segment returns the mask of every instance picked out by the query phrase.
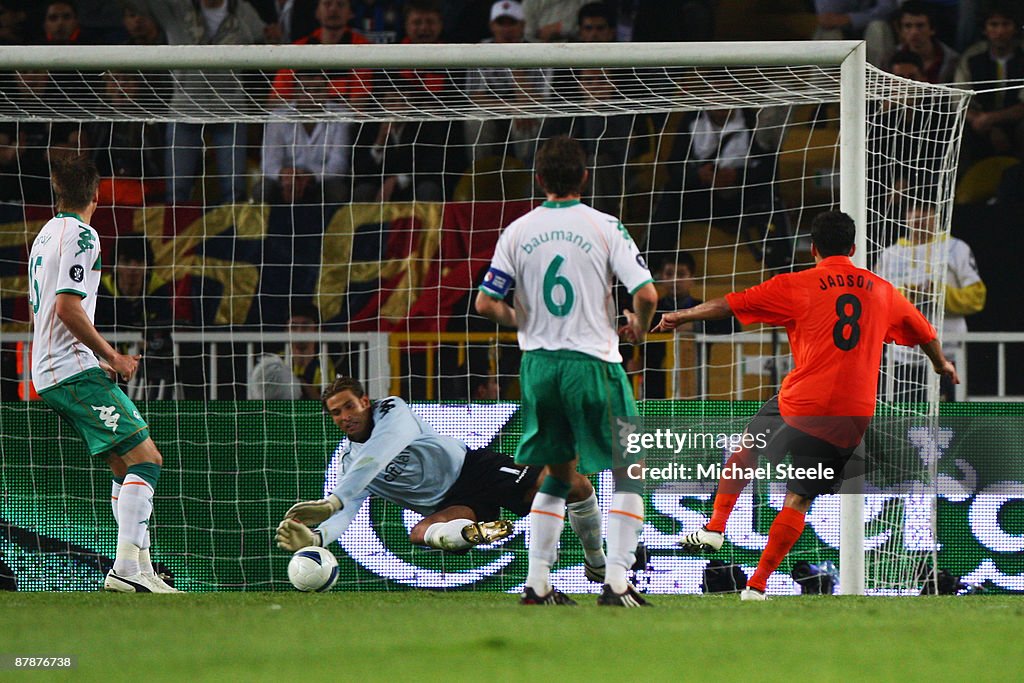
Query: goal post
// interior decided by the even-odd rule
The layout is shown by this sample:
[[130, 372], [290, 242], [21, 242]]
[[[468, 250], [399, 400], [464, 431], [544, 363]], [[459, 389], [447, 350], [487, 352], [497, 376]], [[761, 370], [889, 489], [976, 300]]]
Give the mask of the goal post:
[[[191, 303], [193, 326], [174, 343], [174, 384], [196, 391], [211, 381], [227, 390], [190, 394], [244, 400], [257, 342], [290, 344], [308, 335], [281, 331], [297, 293], [317, 304], [322, 320], [318, 363], [366, 378], [376, 398], [396, 387], [427, 406], [453, 398], [473, 401], [474, 353], [503, 390], [517, 386], [516, 345], [494, 327], [480, 327], [457, 300], [471, 291], [499, 230], [538, 201], [530, 176], [532, 154], [551, 130], [589, 130], [588, 164], [595, 179], [586, 199], [621, 217], [652, 264], [680, 266], [682, 251], [696, 256], [692, 296], [708, 299], [807, 263], [807, 228], [815, 212], [838, 207], [853, 217], [858, 230], [854, 263], [869, 268], [901, 233], [908, 208], [923, 201], [936, 211], [931, 237], [948, 236], [958, 147], [969, 92], [901, 80], [866, 65], [863, 41], [695, 43], [263, 46], [0, 46], [0, 76], [15, 82], [23, 72], [166, 74], [153, 98], [105, 98], [90, 78], [65, 78], [56, 84], [63, 102], [96, 101], [98, 106], [58, 106], [25, 87], [0, 98], [0, 118], [19, 129], [43, 122], [83, 127], [93, 123], [202, 124], [345, 123], [351, 148], [370, 148], [389, 134], [363, 139], [362, 133], [396, 122], [413, 125], [415, 156], [439, 153], [440, 170], [391, 173], [382, 161], [370, 194], [360, 194], [352, 171], [344, 202], [330, 199], [325, 184], [311, 198], [236, 204], [208, 199], [172, 203], [148, 194], [136, 203], [110, 207], [108, 233], [140, 232], [156, 250], [157, 272], [170, 283], [193, 277], [193, 284], [158, 296]], [[679, 416], [693, 399], [693, 411], [712, 425], [717, 411], [735, 423], [777, 390], [788, 367], [786, 338], [777, 332], [700, 331], [653, 338], [632, 360], [630, 379], [651, 410]], [[897, 488], [840, 495], [837, 529], [816, 529], [815, 543], [799, 546], [802, 559], [839, 562], [841, 593], [912, 592], [918, 562], [936, 563], [934, 502], [925, 528], [913, 528]], [[514, 589], [523, 548], [511, 545], [451, 564], [403, 550], [401, 571], [391, 576], [382, 555], [416, 521], [413, 514], [366, 507], [344, 545], [365, 573], [347, 582], [355, 586], [397, 583], [449, 587], [480, 583]], [[203, 562], [213, 567], [197, 584], [280, 586], [259, 572], [281, 565], [273, 548], [229, 571], [212, 532], [189, 519], [191, 496], [179, 491], [174, 521], [165, 532], [184, 545], [164, 549], [169, 565]], [[698, 568], [673, 549], [679, 528], [710, 508], [707, 491], [674, 494], [648, 482], [651, 505], [663, 516], [644, 531], [657, 571], [672, 578], [652, 590], [696, 589]], [[320, 72], [325, 77], [366, 71], [391, 99], [373, 93], [340, 109], [288, 110], [268, 95], [268, 83], [279, 70]], [[713, 180], [704, 213], [692, 213], [688, 177], [699, 111], [722, 110], [744, 160], [724, 159], [736, 179], [721, 193]], [[293, 465], [298, 472], [283, 487], [264, 482], [265, 509], [257, 514], [248, 505], [259, 490], [208, 506], [235, 505], [244, 534], [257, 534], [316, 477], [326, 478], [285, 440], [265, 446], [285, 453], [273, 476]], [[736, 564], [750, 568], [779, 499], [777, 489], [745, 492], [736, 527], [727, 530]], [[235, 99], [211, 87], [207, 98], [179, 106], [173, 92], [186, 81], [179, 73], [230, 73], [244, 95]], [[906, 413], [935, 415], [935, 381], [916, 366], [886, 358], [882, 387], [902, 383], [925, 393], [927, 400]], [[464, 77], [481, 69], [545, 71], [543, 89], [512, 77], [491, 88], [489, 99], [472, 98]], [[37, 468], [32, 439], [2, 442], [0, 474]], [[214, 463], [224, 440], [194, 436], [192, 405], [172, 448], [197, 448]], [[894, 427], [891, 438], [899, 476], [934, 483]], [[509, 125], [486, 143], [482, 132], [454, 135], [452, 125], [499, 120], [539, 121], [522, 134]], [[278, 425], [285, 410], [244, 405], [233, 429], [241, 434], [257, 423]], [[443, 92], [407, 88], [403, 72], [435, 69], [453, 85]], [[916, 301], [936, 327], [941, 325], [944, 292], [940, 285]], [[509, 410], [485, 403], [477, 415], [500, 421], [488, 435], [515, 433]], [[48, 208], [38, 202], [21, 220], [28, 245]], [[5, 306], [1, 330], [24, 332], [26, 321], [15, 304]], [[388, 175], [407, 175], [408, 196], [389, 200]], [[566, 93], [586, 90], [585, 70], [597, 70], [606, 81], [585, 98]], [[570, 590], [584, 585], [580, 566], [567, 566], [561, 576]], [[329, 424], [302, 417], [325, 442], [337, 438]], [[444, 188], [425, 199], [417, 184], [436, 175]], [[934, 284], [945, 282], [945, 255], [929, 263]], [[347, 335], [368, 335], [368, 351], [353, 351]], [[495, 166], [476, 153], [486, 145], [502, 150]], [[220, 155], [247, 142], [205, 142]], [[702, 152], [726, 155], [725, 135]], [[438, 389], [444, 379], [456, 379], [458, 397]], [[161, 406], [162, 424], [174, 424], [175, 407]], [[215, 178], [213, 171], [198, 171], [197, 186]], [[449, 151], [465, 156], [465, 164], [455, 169]], [[194, 469], [180, 472], [183, 480], [202, 478]], [[12, 277], [3, 292], [25, 284]], [[153, 532], [161, 533], [159, 501]], [[225, 412], [209, 417], [223, 428]], [[900, 400], [882, 390], [887, 405]], [[309, 434], [291, 437], [308, 446]]]
[[[868, 268], [867, 210], [866, 82], [866, 43], [860, 42], [842, 62], [840, 69], [840, 205], [842, 210], [853, 218], [857, 228], [853, 261], [860, 268]], [[850, 492], [840, 495], [840, 541], [839, 586], [841, 593], [849, 595], [862, 595], [865, 591], [864, 544], [864, 498], [859, 492]]]

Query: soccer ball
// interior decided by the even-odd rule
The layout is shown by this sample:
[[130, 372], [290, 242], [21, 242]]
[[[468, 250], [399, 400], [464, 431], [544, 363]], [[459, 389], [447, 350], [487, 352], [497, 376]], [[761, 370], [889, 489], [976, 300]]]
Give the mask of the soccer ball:
[[329, 551], [322, 547], [310, 546], [301, 549], [293, 554], [288, 566], [288, 576], [291, 583], [297, 590], [305, 592], [323, 592], [329, 590], [335, 583], [338, 577], [339, 569], [336, 557]]

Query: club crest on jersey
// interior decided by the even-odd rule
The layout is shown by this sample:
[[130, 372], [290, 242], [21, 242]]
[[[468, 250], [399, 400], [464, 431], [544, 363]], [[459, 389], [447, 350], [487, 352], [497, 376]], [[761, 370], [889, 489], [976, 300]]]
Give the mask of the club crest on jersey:
[[77, 283], [79, 283], [83, 281], [85, 273], [84, 267], [79, 264], [74, 264], [69, 270], [69, 275], [70, 279]]
[[75, 254], [76, 257], [88, 250], [92, 250], [95, 246], [93, 234], [90, 230], [84, 229], [79, 233], [77, 245], [79, 249]]
[[98, 412], [98, 417], [104, 424], [108, 428], [113, 432], [117, 431], [118, 422], [120, 418], [120, 414], [116, 412], [116, 406], [91, 406], [92, 409]]

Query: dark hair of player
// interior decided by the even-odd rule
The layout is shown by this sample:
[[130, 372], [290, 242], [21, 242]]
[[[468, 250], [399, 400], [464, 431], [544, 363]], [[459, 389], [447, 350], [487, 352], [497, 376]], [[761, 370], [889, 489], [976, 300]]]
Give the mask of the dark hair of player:
[[578, 141], [566, 135], [559, 135], [546, 140], [536, 155], [535, 171], [545, 192], [561, 197], [580, 194], [586, 169], [586, 158], [584, 150]]
[[57, 199], [57, 207], [64, 210], [81, 209], [88, 207], [95, 197], [100, 179], [98, 170], [92, 160], [83, 155], [73, 155], [51, 154], [51, 178], [53, 189]]
[[856, 231], [853, 219], [848, 215], [839, 211], [829, 211], [821, 213], [814, 217], [811, 226], [811, 239], [819, 254], [823, 257], [840, 255], [847, 256], [854, 245]]
[[354, 378], [343, 376], [338, 376], [322, 391], [321, 400], [325, 410], [327, 409], [327, 400], [332, 396], [347, 391], [351, 391], [356, 398], [361, 398], [365, 395], [365, 391], [360, 382]]

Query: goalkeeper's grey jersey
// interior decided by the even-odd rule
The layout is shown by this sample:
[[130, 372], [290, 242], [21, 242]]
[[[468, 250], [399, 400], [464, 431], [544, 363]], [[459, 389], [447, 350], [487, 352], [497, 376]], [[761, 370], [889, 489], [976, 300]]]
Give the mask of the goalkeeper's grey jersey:
[[403, 399], [393, 396], [374, 402], [372, 408], [373, 426], [370, 438], [362, 444], [345, 439], [337, 446], [341, 453], [339, 480], [333, 492], [343, 503], [343, 509], [320, 526], [325, 545], [341, 536], [365, 498], [372, 493], [402, 507], [426, 515], [434, 512], [461, 473], [467, 447], [462, 441], [440, 434], [411, 410]]

